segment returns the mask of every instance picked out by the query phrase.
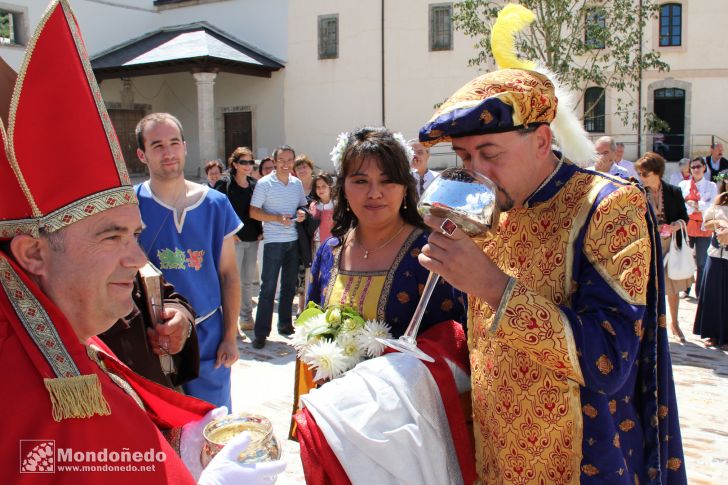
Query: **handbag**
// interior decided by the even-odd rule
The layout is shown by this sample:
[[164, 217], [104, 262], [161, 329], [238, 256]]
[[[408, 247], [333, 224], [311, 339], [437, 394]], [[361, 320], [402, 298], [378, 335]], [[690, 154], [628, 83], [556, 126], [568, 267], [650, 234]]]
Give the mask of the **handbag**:
[[666, 274], [668, 278], [675, 280], [687, 279], [693, 276], [696, 270], [696, 264], [691, 249], [687, 243], [687, 237], [685, 221], [679, 220], [680, 226], [680, 230], [682, 234], [682, 247], [677, 247], [677, 231], [672, 234], [671, 239], [669, 252], [664, 259], [664, 264], [666, 268]]

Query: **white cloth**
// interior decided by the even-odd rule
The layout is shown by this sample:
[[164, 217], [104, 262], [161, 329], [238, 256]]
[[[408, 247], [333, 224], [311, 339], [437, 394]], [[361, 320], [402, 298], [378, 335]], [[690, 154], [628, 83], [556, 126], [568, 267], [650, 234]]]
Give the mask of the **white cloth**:
[[416, 358], [398, 353], [392, 353], [362, 363], [347, 373], [302, 397], [303, 404], [314, 417], [319, 428], [353, 484], [404, 484], [423, 485], [462, 484], [462, 477], [448, 422], [436, 382], [424, 364]]

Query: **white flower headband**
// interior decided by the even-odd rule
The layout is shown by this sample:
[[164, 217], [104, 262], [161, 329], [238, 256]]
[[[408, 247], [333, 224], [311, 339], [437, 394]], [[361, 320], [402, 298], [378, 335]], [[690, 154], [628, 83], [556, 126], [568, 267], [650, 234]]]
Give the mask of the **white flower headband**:
[[[343, 132], [338, 135], [336, 144], [335, 145], [330, 153], [332, 162], [337, 175], [340, 171], [343, 154], [348, 144], [350, 133], [348, 132]], [[397, 132], [398, 133], [393, 133], [393, 137], [401, 146], [406, 156], [409, 164], [411, 163], [414, 157], [414, 151], [401, 133]]]

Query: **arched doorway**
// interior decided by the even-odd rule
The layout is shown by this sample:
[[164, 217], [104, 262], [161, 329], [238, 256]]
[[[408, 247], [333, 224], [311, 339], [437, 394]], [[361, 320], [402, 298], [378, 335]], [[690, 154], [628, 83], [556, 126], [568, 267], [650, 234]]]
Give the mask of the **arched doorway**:
[[656, 116], [669, 124], [670, 130], [662, 133], [663, 139], [656, 138], [652, 149], [663, 155], [667, 160], [676, 161], [684, 157], [685, 151], [685, 121], [686, 93], [683, 89], [672, 87], [654, 89], [654, 112]]

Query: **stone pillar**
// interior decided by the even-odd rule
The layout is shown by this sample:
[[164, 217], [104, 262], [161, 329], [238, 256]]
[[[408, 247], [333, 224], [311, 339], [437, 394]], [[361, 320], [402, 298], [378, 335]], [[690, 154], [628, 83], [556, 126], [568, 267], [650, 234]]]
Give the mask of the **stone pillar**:
[[204, 161], [217, 158], [216, 134], [214, 128], [214, 85], [217, 74], [209, 72], [192, 73], [196, 81], [198, 106], [198, 127], [199, 131], [198, 136], [200, 153], [197, 168], [197, 175], [202, 176]]

